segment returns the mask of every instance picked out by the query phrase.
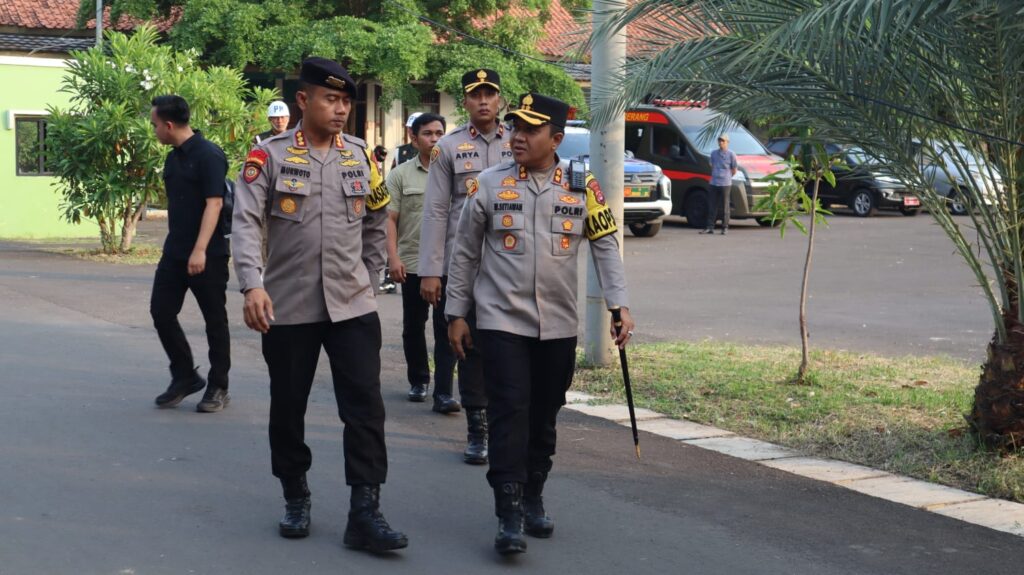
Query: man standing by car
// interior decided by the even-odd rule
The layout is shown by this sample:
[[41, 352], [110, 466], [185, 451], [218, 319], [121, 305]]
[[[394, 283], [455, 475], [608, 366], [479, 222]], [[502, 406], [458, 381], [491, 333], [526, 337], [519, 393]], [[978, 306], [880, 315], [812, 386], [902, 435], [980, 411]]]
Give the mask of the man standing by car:
[[[328, 355], [339, 416], [344, 423], [343, 440], [346, 482], [352, 489], [344, 545], [377, 552], [407, 547], [407, 536], [391, 529], [379, 509], [380, 485], [385, 482], [388, 466], [384, 432], [385, 411], [380, 391], [381, 329], [372, 282], [384, 262], [388, 193], [363, 140], [342, 133], [357, 94], [355, 82], [337, 62], [313, 57], [302, 62], [297, 100], [304, 118], [294, 129], [267, 140], [250, 152], [238, 182], [233, 222], [236, 274], [245, 297], [244, 314], [246, 325], [262, 334], [262, 349], [270, 377], [270, 438], [272, 473], [280, 480], [286, 502], [284, 518], [278, 523], [280, 536], [299, 539], [309, 535], [311, 499], [306, 476], [313, 457], [304, 440], [304, 419], [321, 349]], [[268, 255], [265, 266], [260, 251], [263, 214], [267, 214]]]
[[711, 175], [706, 228], [700, 233], [713, 234], [715, 225], [718, 218], [717, 212], [721, 209], [723, 225], [721, 234], [726, 235], [729, 227], [730, 211], [730, 196], [732, 184], [732, 177], [736, 174], [738, 167], [737, 155], [728, 149], [729, 141], [729, 136], [723, 132], [718, 139], [719, 149], [712, 151], [710, 155]]
[[[503, 555], [526, 551], [523, 533], [540, 538], [551, 537], [554, 525], [543, 509], [542, 494], [555, 451], [557, 416], [573, 377], [576, 356], [578, 248], [586, 238], [608, 307], [621, 309], [622, 329], [615, 337], [617, 346], [625, 346], [635, 326], [629, 312], [624, 269], [616, 236], [617, 226], [596, 179], [588, 171], [580, 188], [570, 187], [569, 161], [559, 159], [555, 152], [562, 140], [569, 104], [531, 92], [522, 96], [520, 108], [504, 117], [515, 122], [511, 140], [516, 160], [485, 170], [474, 183], [460, 219], [449, 274], [447, 312], [449, 321], [449, 340], [460, 358], [477, 343], [483, 355], [490, 428], [491, 459], [487, 479], [494, 492], [499, 531], [493, 545]], [[478, 333], [472, 335], [465, 318], [476, 308]]]
[[226, 307], [229, 247], [222, 230], [220, 214], [225, 190], [226, 158], [222, 150], [190, 127], [190, 109], [185, 99], [175, 94], [153, 98], [150, 119], [159, 142], [174, 147], [165, 160], [163, 174], [168, 204], [168, 232], [153, 282], [150, 310], [159, 338], [170, 361], [172, 380], [167, 390], [155, 399], [160, 408], [175, 407], [188, 395], [202, 390], [207, 384], [194, 365], [190, 346], [177, 318], [187, 292], [192, 291], [204, 318], [209, 348], [209, 387], [196, 408], [201, 412], [219, 412], [229, 403], [228, 374], [230, 367], [230, 340]]
[[[415, 119], [411, 128], [411, 143], [419, 152], [419, 156], [411, 162], [402, 163], [387, 175], [387, 187], [392, 200], [388, 207], [388, 257], [391, 279], [402, 284], [403, 322], [402, 338], [410, 390], [408, 394], [409, 401], [421, 402], [425, 400], [430, 380], [430, 373], [424, 328], [431, 307], [421, 296], [418, 269], [420, 232], [423, 208], [423, 197], [428, 175], [430, 152], [439, 139], [445, 134], [446, 124], [443, 117], [430, 113], [420, 115]], [[447, 342], [447, 329], [439, 311], [435, 310], [433, 316], [435, 378], [439, 380], [447, 378], [446, 388], [450, 389], [455, 365], [454, 356]]]
[[[464, 94], [463, 105], [469, 115], [469, 123], [458, 128], [441, 139], [431, 152], [431, 162], [425, 194], [420, 246], [419, 271], [422, 297], [437, 309], [435, 313], [444, 314], [445, 304], [444, 292], [451, 251], [454, 243], [459, 216], [480, 171], [512, 158], [509, 136], [499, 122], [498, 114], [501, 103], [499, 75], [494, 70], [480, 69], [467, 72], [462, 78]], [[487, 460], [487, 421], [482, 362], [476, 352], [470, 351], [458, 364], [458, 381], [461, 398], [466, 410], [468, 432], [464, 460], [468, 464], [485, 464]], [[440, 413], [456, 413], [463, 407], [451, 395], [452, 391], [449, 378], [447, 387], [442, 387], [446, 380], [436, 378], [433, 410]], [[466, 319], [472, 327], [475, 316], [471, 313]]]

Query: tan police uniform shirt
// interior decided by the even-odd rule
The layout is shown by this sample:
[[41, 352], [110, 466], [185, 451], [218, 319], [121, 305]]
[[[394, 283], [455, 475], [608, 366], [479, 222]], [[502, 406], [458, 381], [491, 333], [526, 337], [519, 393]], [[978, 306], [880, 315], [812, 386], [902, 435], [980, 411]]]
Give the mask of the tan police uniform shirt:
[[[337, 322], [367, 314], [377, 309], [373, 286], [376, 272], [383, 267], [386, 259], [386, 207], [389, 197], [380, 174], [369, 160], [365, 141], [340, 133], [324, 156], [308, 147], [300, 122], [296, 128], [264, 141], [251, 151], [237, 181], [233, 217], [234, 263], [241, 289], [265, 288], [274, 303], [275, 319], [272, 325], [291, 325], [326, 321]], [[261, 221], [267, 216], [267, 258], [265, 266], [261, 255]]]
[[446, 315], [450, 318], [466, 316], [475, 304], [477, 328], [502, 331], [543, 340], [576, 337], [578, 328], [577, 301], [577, 254], [581, 241], [588, 239], [607, 306], [629, 307], [624, 270], [618, 249], [617, 227], [596, 180], [588, 172], [585, 192], [570, 190], [568, 182], [568, 160], [561, 160], [539, 186], [525, 167], [509, 162], [482, 172], [460, 220], [448, 278]]
[[418, 156], [395, 167], [387, 175], [386, 182], [391, 200], [387, 209], [398, 216], [396, 241], [399, 258], [406, 268], [407, 273], [418, 274], [419, 246], [423, 207], [424, 193], [428, 177], [428, 170]]
[[424, 202], [424, 208], [420, 242], [419, 273], [420, 277], [441, 277], [447, 275], [453, 243], [460, 214], [467, 197], [467, 187], [484, 169], [512, 159], [511, 142], [511, 133], [500, 124], [495, 131], [486, 136], [480, 133], [472, 125], [468, 124], [458, 128], [438, 141], [431, 153], [431, 162]]

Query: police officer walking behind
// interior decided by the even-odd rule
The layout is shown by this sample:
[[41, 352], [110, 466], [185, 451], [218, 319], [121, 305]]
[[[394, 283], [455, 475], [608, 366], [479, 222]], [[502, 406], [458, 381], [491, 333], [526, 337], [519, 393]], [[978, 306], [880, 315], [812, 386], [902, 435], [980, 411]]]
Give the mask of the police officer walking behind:
[[[420, 279], [418, 274], [419, 246], [424, 190], [427, 182], [430, 152], [445, 132], [446, 124], [443, 117], [431, 113], [419, 115], [412, 125], [412, 143], [419, 151], [419, 157], [410, 162], [403, 163], [389, 173], [386, 180], [391, 201], [388, 206], [389, 217], [388, 230], [388, 258], [391, 278], [402, 284], [403, 322], [402, 340], [407, 367], [407, 376], [411, 389], [408, 396], [411, 401], [424, 401], [430, 380], [426, 341], [424, 329], [431, 306], [420, 296]], [[441, 312], [435, 309], [433, 319], [435, 373], [446, 374], [450, 378], [455, 366], [455, 358], [447, 340], [447, 324], [441, 317]]]
[[269, 104], [267, 112], [268, 120], [271, 126], [270, 130], [258, 134], [254, 139], [253, 144], [258, 144], [274, 136], [284, 132], [287, 128], [290, 120], [290, 111], [287, 105], [282, 101], [275, 101]]
[[177, 318], [187, 292], [192, 291], [204, 317], [209, 348], [209, 387], [196, 408], [201, 412], [219, 412], [229, 403], [228, 374], [230, 367], [230, 339], [226, 306], [226, 288], [228, 277], [229, 246], [220, 226], [227, 164], [224, 151], [190, 127], [190, 109], [185, 99], [176, 95], [165, 95], [153, 99], [150, 117], [158, 142], [174, 147], [165, 160], [163, 174], [168, 202], [168, 232], [153, 283], [150, 310], [159, 338], [170, 360], [171, 382], [167, 390], [155, 399], [160, 408], [175, 407], [188, 395], [202, 390], [207, 384], [194, 365], [190, 346]]
[[[542, 492], [555, 454], [556, 418], [573, 378], [577, 337], [577, 252], [583, 237], [588, 240], [607, 305], [621, 308], [623, 328], [616, 345], [625, 346], [635, 327], [627, 307], [626, 283], [616, 235], [617, 227], [596, 180], [587, 172], [585, 188], [575, 189], [569, 185], [568, 161], [560, 160], [555, 152], [562, 139], [569, 106], [559, 100], [532, 93], [522, 97], [520, 108], [504, 117], [513, 120], [512, 145], [515, 160], [484, 171], [461, 217], [449, 272], [447, 312], [451, 345], [460, 357], [477, 346], [482, 350], [490, 427], [490, 467], [486, 477], [494, 491], [499, 528], [494, 547], [503, 555], [526, 551], [523, 533], [537, 537], [551, 537], [554, 525], [543, 509]], [[466, 319], [476, 307], [478, 335], [474, 340]]]
[[709, 207], [706, 226], [701, 234], [713, 234], [716, 221], [720, 211], [723, 224], [721, 234], [726, 235], [728, 231], [730, 219], [730, 199], [732, 180], [738, 169], [737, 157], [735, 153], [728, 149], [729, 135], [723, 132], [718, 139], [719, 149], [712, 151], [710, 157], [712, 172], [712, 177], [710, 181]]
[[[463, 105], [469, 115], [470, 123], [459, 127], [440, 140], [431, 153], [431, 162], [425, 196], [419, 260], [420, 290], [423, 298], [444, 315], [445, 306], [444, 289], [459, 216], [480, 172], [512, 157], [509, 136], [499, 122], [497, 115], [501, 104], [499, 75], [492, 70], [481, 69], [468, 72], [462, 78], [464, 93]], [[461, 399], [466, 409], [468, 438], [463, 461], [472, 464], [487, 463], [487, 399], [484, 391], [482, 362], [478, 354], [471, 350], [458, 363], [458, 380]], [[456, 413], [462, 407], [452, 396], [452, 372], [435, 372], [435, 384], [433, 410], [440, 413]], [[472, 312], [467, 318], [470, 326], [475, 326]]]
[[[272, 472], [281, 482], [287, 507], [278, 531], [286, 538], [306, 537], [310, 529], [310, 493], [305, 475], [311, 465], [311, 451], [304, 441], [304, 417], [321, 347], [329, 357], [338, 412], [345, 425], [343, 439], [346, 481], [351, 487], [351, 503], [344, 544], [377, 552], [407, 547], [407, 536], [391, 529], [379, 509], [379, 488], [386, 478], [387, 462], [384, 434], [385, 411], [380, 391], [381, 329], [369, 271], [384, 266], [387, 192], [362, 140], [341, 133], [356, 95], [356, 83], [336, 61], [310, 57], [302, 63], [297, 101], [304, 119], [292, 130], [269, 139], [250, 152], [237, 185], [233, 227], [236, 246], [236, 274], [245, 297], [244, 314], [246, 325], [262, 333], [262, 348], [270, 376], [270, 437]], [[265, 211], [269, 214], [266, 266], [261, 258], [261, 220]]]

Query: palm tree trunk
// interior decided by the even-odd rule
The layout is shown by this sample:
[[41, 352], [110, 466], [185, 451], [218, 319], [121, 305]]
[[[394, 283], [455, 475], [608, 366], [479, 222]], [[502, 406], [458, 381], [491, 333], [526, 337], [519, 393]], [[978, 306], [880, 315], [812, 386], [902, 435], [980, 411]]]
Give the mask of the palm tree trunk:
[[1024, 326], [1017, 319], [1017, 310], [1006, 310], [1003, 317], [1007, 339], [1006, 343], [999, 343], [999, 333], [995, 334], [988, 347], [988, 355], [976, 388], [973, 408], [966, 418], [972, 430], [983, 444], [999, 450], [1016, 451], [1024, 447]]
[[812, 263], [817, 214], [818, 196], [821, 179], [819, 175], [814, 182], [812, 197], [811, 219], [809, 224], [807, 249], [802, 280], [799, 310], [799, 319], [802, 349], [802, 357], [797, 376], [797, 383], [803, 384], [809, 368], [809, 335], [807, 325], [806, 307], [810, 269]]

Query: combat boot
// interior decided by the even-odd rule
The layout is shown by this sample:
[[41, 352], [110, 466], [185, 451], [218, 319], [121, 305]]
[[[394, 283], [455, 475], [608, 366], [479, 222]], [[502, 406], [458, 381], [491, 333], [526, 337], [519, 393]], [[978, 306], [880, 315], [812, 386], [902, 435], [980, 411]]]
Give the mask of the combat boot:
[[524, 490], [523, 503], [525, 534], [539, 538], [547, 538], [551, 537], [554, 527], [553, 521], [546, 515], [543, 505], [542, 493], [547, 476], [545, 472], [531, 472]]
[[377, 553], [405, 548], [408, 544], [408, 540], [405, 534], [392, 530], [388, 523], [379, 510], [379, 485], [372, 485], [365, 484], [352, 486], [351, 503], [351, 509], [348, 516], [348, 523], [344, 534], [343, 543], [347, 546], [358, 549], [362, 549]]
[[305, 476], [297, 478], [282, 479], [281, 481], [284, 491], [284, 496], [286, 501], [285, 514], [279, 523], [279, 534], [286, 538], [303, 538], [308, 536], [310, 532], [310, 522], [311, 498]]
[[467, 437], [467, 446], [464, 452], [464, 460], [467, 464], [478, 465], [486, 464], [488, 461], [488, 424], [486, 410], [482, 408], [466, 408], [468, 434]]
[[523, 494], [523, 483], [507, 482], [494, 487], [496, 514], [499, 519], [498, 530], [494, 544], [496, 551], [503, 556], [525, 552], [528, 547], [523, 535], [524, 522], [522, 502]]

